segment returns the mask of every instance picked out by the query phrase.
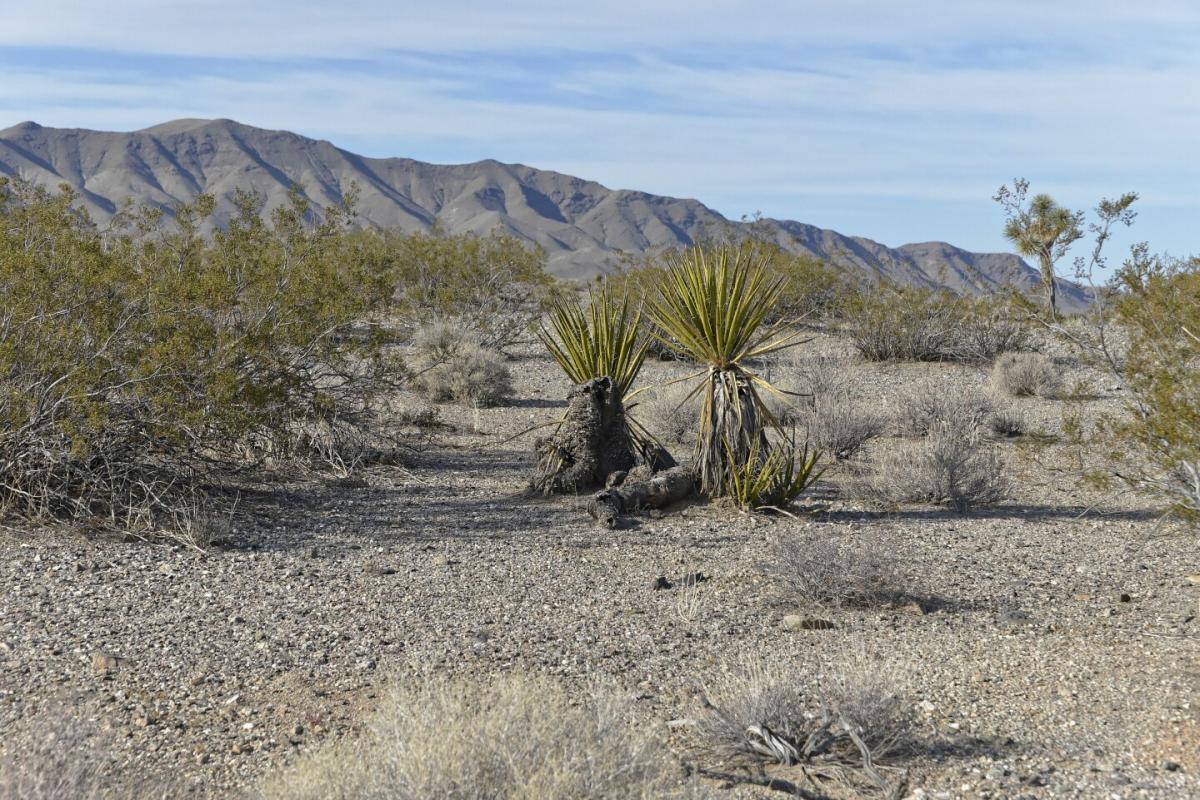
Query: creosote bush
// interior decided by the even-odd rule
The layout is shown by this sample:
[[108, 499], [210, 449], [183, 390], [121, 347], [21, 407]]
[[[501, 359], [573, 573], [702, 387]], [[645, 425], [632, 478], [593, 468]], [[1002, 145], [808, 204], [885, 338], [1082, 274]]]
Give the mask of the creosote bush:
[[1062, 384], [1059, 370], [1050, 358], [1040, 353], [1024, 352], [1022, 353], [1004, 353], [998, 356], [993, 366], [991, 377], [992, 385], [999, 391], [1010, 396], [1023, 397], [1052, 397]]
[[1035, 342], [1024, 327], [1011, 319], [1011, 315], [987, 299], [959, 297], [948, 293], [916, 288], [885, 285], [862, 291], [845, 301], [846, 330], [859, 353], [868, 361], [942, 361], [978, 364], [988, 363], [1003, 352], [1030, 350]]
[[[1123, 294], [1117, 308], [1117, 318], [1129, 333], [1129, 347], [1123, 365], [1123, 376], [1131, 397], [1125, 418], [1105, 421], [1105, 430], [1115, 435], [1116, 446], [1108, 453], [1118, 479], [1159, 496], [1176, 516], [1194, 524], [1200, 523], [1200, 326], [1200, 259], [1174, 260], [1149, 256], [1144, 248], [1137, 249], [1117, 274], [1116, 284]], [[1149, 465], [1132, 463], [1135, 455], [1149, 461]]]
[[582, 699], [569, 697], [560, 686], [546, 681], [512, 677], [480, 683], [429, 678], [416, 687], [395, 689], [372, 719], [365, 735], [318, 752], [260, 784], [259, 796], [265, 800], [422, 800], [435, 797], [447, 800], [561, 798], [584, 800], [651, 800], [655, 798], [699, 798], [707, 795], [704, 789], [686, 778], [645, 727], [635, 729], [628, 720], [629, 706], [613, 694], [600, 692]]
[[762, 568], [789, 594], [807, 603], [838, 606], [877, 606], [893, 602], [904, 596], [896, 556], [875, 540], [861, 536], [842, 536], [817, 531], [782, 533], [772, 538], [768, 557]]
[[556, 291], [554, 281], [545, 271], [545, 253], [539, 248], [531, 248], [515, 237], [497, 234], [485, 237], [470, 235], [446, 235], [436, 230], [430, 233], [411, 234], [363, 232], [355, 235], [361, 247], [386, 264], [396, 295], [396, 309], [402, 318], [423, 325], [443, 319], [473, 334], [481, 346], [502, 351], [529, 335]]
[[139, 535], [157, 535], [230, 466], [243, 470], [269, 457], [287, 458], [298, 426], [315, 420], [360, 427], [375, 424], [378, 399], [402, 378], [403, 366], [387, 353], [388, 333], [373, 321], [387, 307], [391, 292], [387, 265], [365, 255], [346, 233], [349, 208], [331, 208], [312, 226], [313, 213], [298, 191], [265, 222], [261, 217], [262, 199], [246, 192], [235, 195], [236, 212], [225, 228], [204, 240], [198, 231], [215, 207], [211, 196], [178, 208], [171, 226], [156, 212], [122, 212], [111, 230], [101, 232], [73, 206], [76, 198], [66, 186], [58, 195], [21, 180], [0, 179], [0, 441], [0, 512], [35, 518], [102, 519]]

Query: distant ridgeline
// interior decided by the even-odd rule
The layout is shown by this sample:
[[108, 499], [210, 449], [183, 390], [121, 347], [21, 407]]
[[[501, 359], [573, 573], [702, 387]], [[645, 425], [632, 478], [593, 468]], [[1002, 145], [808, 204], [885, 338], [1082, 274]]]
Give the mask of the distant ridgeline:
[[[217, 197], [217, 225], [234, 213], [231, 201], [234, 189], [254, 190], [265, 197], [267, 211], [286, 203], [289, 187], [298, 183], [319, 207], [338, 202], [357, 186], [356, 218], [365, 226], [416, 232], [437, 226], [448, 234], [506, 232], [545, 249], [549, 272], [563, 278], [585, 278], [614, 268], [622, 258], [692, 243], [699, 238], [738, 234], [753, 224], [755, 236], [773, 241], [789, 252], [808, 254], [842, 268], [908, 285], [939, 286], [974, 295], [1011, 285], [1025, 290], [1038, 282], [1038, 273], [1014, 254], [976, 254], [939, 242], [892, 247], [793, 221], [764, 219], [749, 223], [731, 221], [697, 201], [608, 188], [594, 182], [553, 172], [488, 160], [462, 165], [436, 165], [403, 158], [371, 159], [293, 133], [255, 128], [227, 120], [188, 119], [127, 133], [47, 128], [28, 122], [0, 131], [0, 174], [19, 174], [42, 184], [71, 184], [96, 221], [104, 222], [127, 200], [167, 210], [204, 192]], [[1060, 290], [1065, 309], [1077, 308], [1087, 303], [1084, 290], [1065, 283]]]

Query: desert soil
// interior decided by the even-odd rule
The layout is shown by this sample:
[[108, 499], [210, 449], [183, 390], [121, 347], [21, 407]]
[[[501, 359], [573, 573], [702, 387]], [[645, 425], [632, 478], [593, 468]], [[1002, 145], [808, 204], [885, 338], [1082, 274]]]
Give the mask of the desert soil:
[[[533, 466], [531, 436], [509, 441], [511, 435], [561, 414], [566, 380], [531, 348], [513, 362], [518, 397], [510, 407], [479, 410], [441, 407], [455, 429], [414, 455], [408, 468], [373, 467], [359, 481], [295, 480], [248, 499], [229, 539], [206, 551], [12, 527], [0, 536], [0, 755], [20, 756], [35, 738], [66, 727], [85, 731], [114, 761], [112, 780], [168, 779], [183, 797], [243, 797], [261, 776], [358, 729], [388, 685], [429, 669], [472, 677], [515, 672], [551, 675], [573, 687], [610, 683], [631, 694], [642, 722], [659, 725], [695, 711], [697, 686], [712, 671], [758, 657], [788, 666], [804, 684], [853, 652], [879, 661], [910, 689], [924, 747], [905, 761], [915, 797], [1200, 797], [1200, 585], [1187, 579], [1200, 573], [1197, 539], [1167, 535], [1149, 501], [1128, 495], [1096, 496], [1002, 443], [1016, 482], [1011, 501], [964, 517], [938, 507], [879, 509], [852, 499], [848, 470], [833, 468], [793, 517], [746, 516], [721, 506], [697, 504], [641, 518], [617, 532], [594, 528], [580, 498], [531, 498], [522, 493]], [[897, 558], [909, 592], [923, 599], [924, 610], [810, 608], [781, 592], [761, 571], [770, 537], [810, 528], [877, 541]], [[823, 336], [803, 352], [841, 357], [865, 403], [890, 411], [906, 386], [986, 387], [986, 372], [961, 365], [861, 364], [842, 340]], [[1029, 398], [1016, 401], [1034, 427], [1051, 433], [1061, 425], [1061, 402]], [[659, 575], [674, 581], [694, 571], [709, 577], [694, 590], [653, 588]], [[781, 620], [791, 614], [831, 621], [831, 630], [791, 630]], [[1088, 413], [1123, 402], [1101, 379]], [[648, 384], [682, 372], [678, 365], [653, 363], [644, 374]], [[1050, 463], [1064, 456], [1051, 446], [1041, 453]], [[767, 792], [738, 786], [729, 796]], [[1068, 380], [1084, 373], [1067, 363]]]

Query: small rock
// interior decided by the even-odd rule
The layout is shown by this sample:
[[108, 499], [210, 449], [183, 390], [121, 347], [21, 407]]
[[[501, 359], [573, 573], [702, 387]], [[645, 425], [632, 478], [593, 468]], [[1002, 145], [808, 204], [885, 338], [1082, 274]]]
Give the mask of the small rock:
[[832, 621], [816, 618], [806, 617], [794, 614], [785, 616], [782, 622], [784, 627], [790, 630], [831, 630], [837, 627]]
[[1127, 603], [1131, 602], [1131, 596], [1127, 593], [1121, 593], [1119, 596], [1119, 601], [1122, 603]]
[[653, 591], [667, 590], [672, 588], [673, 584], [664, 576], [660, 575], [655, 580], [652, 587]]
[[709, 580], [710, 577], [700, 572], [686, 574], [680, 581], [681, 584], [686, 587], [693, 587], [697, 584]]
[[1172, 761], [1166, 761], [1162, 764], [1162, 768], [1167, 771], [1174, 772], [1181, 770], [1182, 766], [1178, 762]]
[[1187, 577], [1186, 580], [1191, 583], [1200, 585], [1200, 574], [1196, 574]]
[[94, 674], [98, 676], [106, 676], [118, 670], [127, 660], [106, 651], [98, 650], [92, 654], [92, 669]]

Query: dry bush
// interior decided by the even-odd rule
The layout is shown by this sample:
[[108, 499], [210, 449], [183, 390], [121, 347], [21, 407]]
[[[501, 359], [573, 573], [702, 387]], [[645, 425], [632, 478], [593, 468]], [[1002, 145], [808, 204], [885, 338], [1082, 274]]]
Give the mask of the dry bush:
[[977, 433], [967, 433], [962, 428], [942, 423], [931, 429], [926, 437], [916, 442], [907, 442], [886, 451], [879, 458], [865, 488], [869, 495], [889, 503], [925, 502], [950, 505], [960, 513], [966, 513], [970, 508], [997, 503], [1007, 497], [1009, 488], [1003, 461], [995, 449], [980, 443]]
[[630, 410], [631, 416], [665, 444], [690, 446], [694, 444], [697, 430], [700, 411], [700, 398], [690, 387], [682, 384], [674, 384], [661, 387], [639, 394]]
[[851, 394], [852, 387], [848, 374], [840, 359], [826, 356], [819, 356], [814, 358], [805, 359], [795, 362], [795, 368], [800, 380], [803, 392], [815, 399], [841, 397]]
[[477, 336], [452, 322], [439, 320], [421, 328], [413, 340], [420, 368], [414, 375], [413, 386], [435, 402], [457, 402], [476, 407], [488, 407], [502, 405], [513, 395], [512, 375], [501, 353], [482, 347]]
[[969, 435], [984, 428], [995, 407], [992, 400], [980, 392], [957, 389], [946, 389], [926, 384], [914, 388], [901, 397], [897, 421], [900, 432], [905, 434], [923, 436], [938, 428], [949, 428]]
[[764, 571], [779, 583], [788, 594], [807, 602], [823, 605], [876, 606], [893, 602], [904, 595], [896, 557], [872, 538], [828, 535], [816, 531], [779, 534], [771, 540], [768, 559], [763, 565]]
[[1011, 408], [1002, 408], [994, 412], [988, 419], [988, 426], [994, 435], [1005, 438], [1015, 438], [1023, 436], [1029, 431], [1025, 416], [1019, 409]]
[[913, 705], [906, 674], [869, 656], [864, 649], [854, 649], [831, 662], [820, 682], [822, 700], [826, 707], [856, 730], [874, 759], [883, 760], [912, 751], [916, 724], [913, 714]]
[[1058, 369], [1050, 358], [1042, 354], [1029, 352], [1015, 353], [1002, 353], [996, 360], [991, 375], [991, 383], [996, 390], [1011, 396], [1024, 397], [1028, 396], [1049, 397], [1054, 395], [1060, 387], [1061, 381]]
[[0, 800], [126, 800], [131, 797], [146, 800], [164, 800], [179, 796], [179, 792], [159, 782], [153, 783], [142, 778], [120, 773], [111, 755], [97, 743], [95, 731], [69, 713], [63, 712], [39, 730], [30, 747], [0, 760]]
[[834, 456], [838, 460], [845, 460], [853, 457], [866, 442], [883, 434], [888, 426], [888, 420], [882, 414], [855, 406], [848, 397], [837, 399], [818, 397], [811, 408], [800, 415], [799, 424], [806, 430], [808, 441], [823, 453]]
[[692, 721], [696, 748], [701, 755], [732, 763], [810, 765], [867, 780], [885, 794], [898, 796], [902, 785], [885, 779], [878, 767], [910, 745], [913, 728], [910, 702], [902, 685], [880, 665], [858, 661], [835, 665], [830, 676], [811, 691], [804, 691], [804, 678], [783, 667], [754, 660], [735, 668], [727, 666], [704, 685], [704, 710]]
[[579, 703], [554, 683], [513, 677], [482, 684], [431, 678], [416, 688], [398, 688], [384, 702], [363, 737], [323, 750], [262, 783], [258, 795], [266, 800], [421, 800], [434, 797], [450, 800], [555, 798], [651, 800], [655, 798], [702, 797], [703, 788], [689, 782], [644, 728], [632, 728], [627, 720], [628, 705], [612, 694], [598, 693]]

